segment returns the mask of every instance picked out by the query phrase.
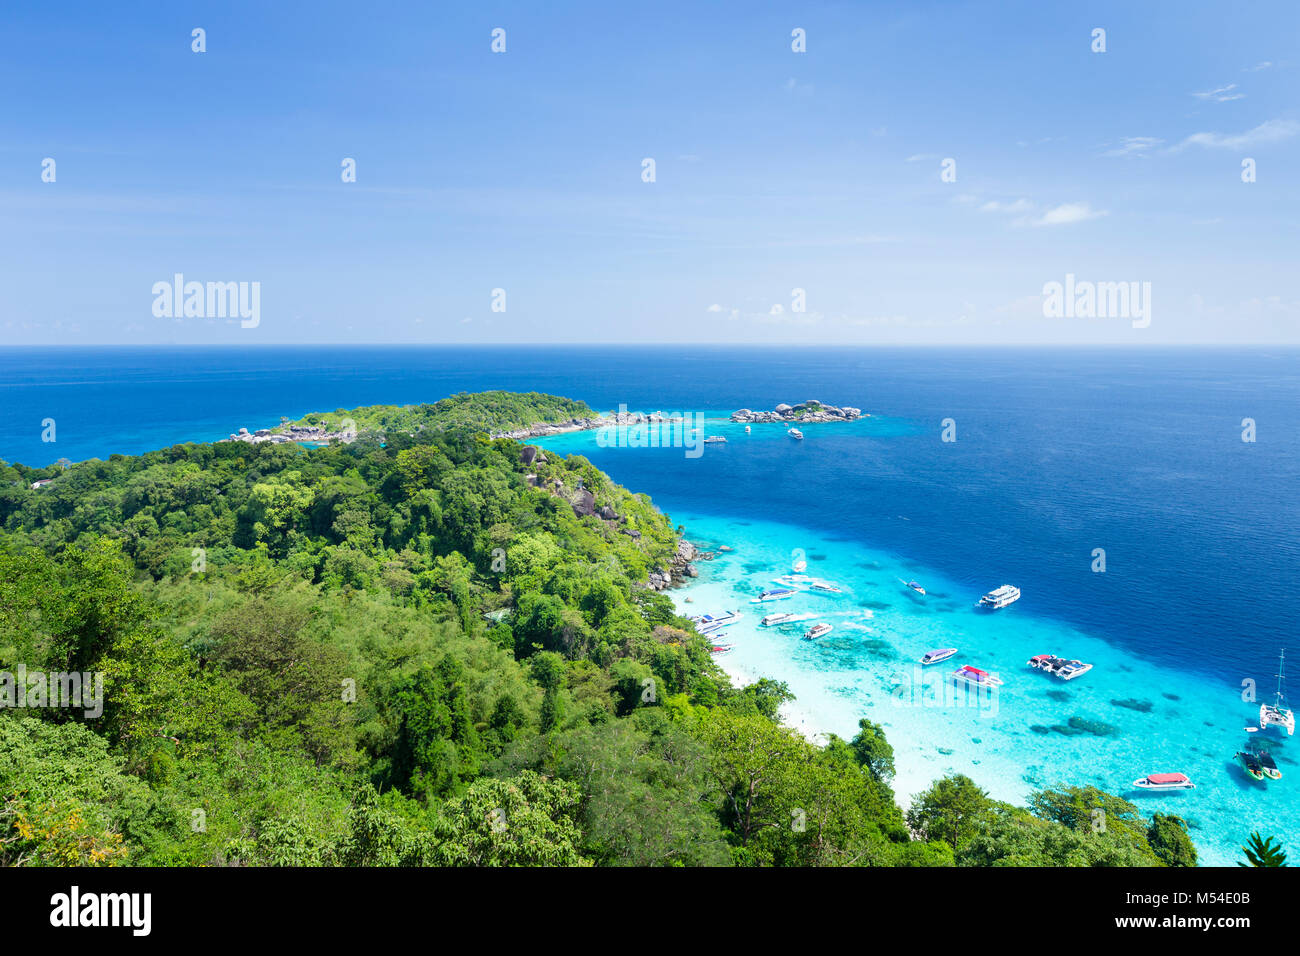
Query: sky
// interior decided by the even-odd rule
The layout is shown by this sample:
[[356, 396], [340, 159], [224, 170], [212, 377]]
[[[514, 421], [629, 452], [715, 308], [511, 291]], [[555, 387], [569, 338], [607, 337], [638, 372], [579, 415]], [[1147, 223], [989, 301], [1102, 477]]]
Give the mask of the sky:
[[[73, 3], [9, 2], [0, 13], [0, 344], [575, 343], [1117, 344], [1300, 343], [1300, 3], [1099, 2], [599, 3]], [[257, 283], [256, 323], [213, 313], [167, 315], [155, 287], [181, 273], [187, 282]], [[1136, 283], [1130, 305], [1048, 315], [1046, 289], [1078, 283]], [[343, 182], [344, 160], [355, 160], [355, 182]]]

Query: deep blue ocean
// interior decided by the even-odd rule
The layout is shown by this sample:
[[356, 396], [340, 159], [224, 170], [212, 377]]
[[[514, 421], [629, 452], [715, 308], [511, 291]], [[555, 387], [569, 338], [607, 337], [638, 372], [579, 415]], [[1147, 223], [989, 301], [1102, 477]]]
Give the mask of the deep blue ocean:
[[[592, 447], [590, 457], [619, 461], [614, 477], [671, 511], [680, 508], [742, 518], [758, 515], [870, 542], [962, 579], [992, 567], [1009, 580], [1034, 576], [1035, 606], [1186, 667], [1246, 671], [1295, 633], [1300, 600], [1300, 349], [1061, 350], [668, 347], [654, 348], [483, 347], [263, 348], [166, 348], [0, 349], [0, 459], [34, 465], [141, 451], [277, 424], [280, 417], [365, 404], [430, 402], [456, 391], [495, 388], [544, 391], [583, 399], [599, 410], [759, 409], [810, 398], [854, 406], [902, 425], [886, 441], [848, 432], [819, 434], [815, 460], [782, 455], [737, 468], [733, 459], [712, 452], [690, 461], [678, 452], [627, 454]], [[1107, 574], [1091, 572], [1093, 548], [1106, 551]], [[944, 418], [956, 420], [957, 442], [939, 441]], [[1257, 441], [1242, 442], [1242, 419], [1256, 420]], [[56, 443], [40, 441], [45, 418], [56, 420]]]
[[[1300, 641], [1293, 640], [1300, 601], [1300, 349], [944, 349], [669, 346], [652, 348], [492, 347], [21, 349], [0, 350], [0, 458], [35, 465], [141, 451], [277, 424], [280, 417], [366, 404], [430, 402], [459, 390], [540, 390], [586, 400], [595, 410], [705, 411], [730, 440], [693, 459], [678, 449], [601, 448], [590, 433], [555, 440], [561, 450], [581, 452], [631, 490], [645, 492], [692, 533], [692, 522], [742, 550], [806, 536], [812, 549], [843, 549], [842, 567], [810, 569], [849, 582], [851, 554], [875, 554], [862, 568], [897, 562], [897, 574], [933, 578], [961, 605], [1003, 582], [1020, 585], [1026, 597], [1002, 619], [1025, 633], [1079, 633], [1113, 648], [1117, 664], [1135, 682], [1194, 680], [1181, 688], [1117, 687], [1110, 694], [1180, 702], [1177, 714], [1136, 713], [1165, 760], [1178, 758], [1166, 744], [1219, 723], [1229, 764], [1237, 733], [1257, 705], [1233, 702], [1246, 678], [1270, 694], [1279, 649], [1290, 644], [1300, 681]], [[771, 432], [758, 441], [720, 420], [736, 408], [766, 409], [807, 399], [860, 407], [873, 418], [848, 425], [809, 426], [801, 444]], [[1224, 828], [1254, 791], [1235, 780], [1232, 801], [1207, 806], [1197, 843], [1236, 840]], [[892, 614], [930, 615], [930, 627], [960, 626], [894, 596], [876, 606], [879, 626]], [[1300, 783], [1300, 765], [1268, 793], [1275, 812], [1284, 793]], [[1216, 697], [1204, 715], [1189, 713], [1188, 693]], [[884, 588], [887, 575], [863, 573], [858, 588]], [[57, 442], [40, 441], [45, 418], [55, 419]], [[1179, 767], [1136, 765], [1125, 779]], [[956, 442], [940, 441], [944, 419], [955, 421]], [[1256, 441], [1243, 442], [1243, 418], [1255, 421]], [[1106, 573], [1094, 573], [1094, 549], [1105, 551]], [[1070, 686], [1103, 681], [1099, 668]]]

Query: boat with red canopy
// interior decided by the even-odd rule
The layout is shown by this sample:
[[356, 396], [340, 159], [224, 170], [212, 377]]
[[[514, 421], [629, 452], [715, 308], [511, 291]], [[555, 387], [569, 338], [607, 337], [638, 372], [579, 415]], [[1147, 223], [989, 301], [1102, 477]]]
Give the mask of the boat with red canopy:
[[1135, 781], [1133, 785], [1138, 788], [1157, 791], [1183, 789], [1194, 789], [1195, 785], [1184, 773], [1173, 772], [1175, 773], [1154, 773]]

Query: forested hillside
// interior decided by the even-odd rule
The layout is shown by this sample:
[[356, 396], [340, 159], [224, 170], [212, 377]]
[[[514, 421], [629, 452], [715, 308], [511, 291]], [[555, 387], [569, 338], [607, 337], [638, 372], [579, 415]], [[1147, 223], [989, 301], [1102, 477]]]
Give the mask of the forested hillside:
[[675, 561], [680, 533], [645, 497], [622, 488], [580, 456], [561, 460], [489, 433], [592, 414], [583, 403], [537, 394], [484, 393], [411, 408], [374, 407], [305, 418], [307, 424], [358, 422], [358, 440], [314, 448], [288, 443], [185, 444], [147, 454], [45, 469], [0, 465], [0, 671], [101, 673], [104, 712], [21, 704], [24, 689], [10, 680], [0, 713], [0, 863], [211, 865], [714, 865], [1189, 864], [1195, 857], [1181, 820], [1143, 817], [1130, 803], [1091, 789], [1066, 788], [1038, 793], [1028, 810], [995, 803], [964, 776], [940, 781], [904, 815], [891, 793], [892, 752], [880, 727], [864, 720], [855, 739], [816, 747], [778, 721], [787, 690], [771, 681], [736, 689], [709, 659], [709, 644], [648, 581]]

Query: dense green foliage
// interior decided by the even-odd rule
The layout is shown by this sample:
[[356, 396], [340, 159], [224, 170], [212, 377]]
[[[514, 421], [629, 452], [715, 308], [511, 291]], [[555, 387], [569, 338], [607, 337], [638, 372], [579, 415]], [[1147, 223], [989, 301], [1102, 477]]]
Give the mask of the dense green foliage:
[[349, 410], [339, 409], [332, 413], [312, 413], [291, 424], [336, 429], [346, 420], [352, 422], [359, 433], [416, 434], [427, 428], [439, 430], [460, 427], [486, 430], [492, 433], [512, 432], [542, 422], [554, 423], [595, 417], [593, 410], [583, 402], [541, 393], [515, 393], [503, 391], [490, 391], [479, 393], [459, 393], [432, 404], [408, 406], [367, 406]]
[[1159, 816], [1148, 825], [1130, 804], [1090, 788], [1043, 791], [1027, 810], [994, 803], [966, 777], [938, 781], [904, 816], [891, 791], [893, 752], [880, 727], [863, 719], [856, 737], [816, 746], [778, 721], [789, 690], [771, 680], [736, 689], [711, 662], [707, 642], [646, 579], [671, 565], [678, 538], [668, 519], [580, 457], [522, 460], [520, 444], [487, 434], [540, 421], [590, 416], [587, 406], [550, 396], [484, 393], [406, 409], [369, 408], [304, 421], [357, 421], [359, 440], [321, 448], [265, 443], [186, 444], [147, 454], [42, 470], [0, 464], [0, 671], [83, 671], [103, 674], [103, 714], [64, 708], [0, 709], [0, 864], [318, 865], [1188, 865], [1196, 859], [1181, 820]]

